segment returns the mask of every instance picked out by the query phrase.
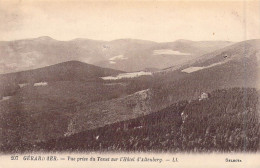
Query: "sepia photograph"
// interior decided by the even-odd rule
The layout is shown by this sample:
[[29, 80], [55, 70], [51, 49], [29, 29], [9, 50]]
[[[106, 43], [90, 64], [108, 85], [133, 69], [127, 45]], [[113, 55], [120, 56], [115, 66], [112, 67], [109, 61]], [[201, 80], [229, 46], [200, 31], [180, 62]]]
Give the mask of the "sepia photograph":
[[[27, 0], [0, 0], [0, 155], [8, 155], [30, 153], [112, 153], [120, 154], [141, 153], [201, 154], [224, 153], [230, 154], [243, 153], [258, 154], [260, 149], [260, 111], [259, 107], [260, 85], [259, 81], [260, 73], [260, 1], [111, 1]], [[138, 157], [132, 158], [119, 158], [122, 161], [163, 162], [157, 158]], [[222, 162], [244, 162], [238, 158], [232, 159], [228, 158]], [[38, 156], [29, 159], [41, 160]], [[109, 161], [100, 157], [98, 161]], [[174, 163], [179, 158], [173, 158]]]

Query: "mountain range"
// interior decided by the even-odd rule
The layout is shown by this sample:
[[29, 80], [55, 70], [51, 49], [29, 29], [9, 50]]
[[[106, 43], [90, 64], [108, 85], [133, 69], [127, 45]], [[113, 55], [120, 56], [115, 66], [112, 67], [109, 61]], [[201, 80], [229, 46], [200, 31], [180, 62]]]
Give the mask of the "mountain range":
[[99, 66], [129, 72], [151, 69], [161, 69], [180, 64], [192, 59], [196, 58], [201, 55], [224, 47], [233, 44], [232, 42], [224, 41], [200, 41], [198, 42], [186, 40], [178, 40], [174, 42], [160, 43], [149, 41], [133, 39], [122, 39], [110, 41], [101, 41], [86, 39], [76, 39], [69, 41], [59, 41], [46, 36], [37, 38], [12, 41], [0, 41], [0, 73], [7, 73], [33, 69], [47, 66], [63, 62], [74, 60]]
[[[97, 136], [96, 130], [110, 131], [118, 128], [116, 123], [130, 123], [134, 120], [152, 120], [157, 121], [157, 117], [166, 113], [177, 117], [176, 122], [173, 118], [172, 123], [175, 131], [180, 135], [192, 139], [193, 133], [188, 131], [181, 131], [183, 127], [181, 117], [183, 110], [194, 115], [185, 129], [194, 125], [199, 128], [198, 121], [203, 119], [196, 117], [195, 111], [203, 111], [204, 119], [210, 122], [205, 122], [205, 133], [211, 120], [210, 116], [217, 116], [216, 125], [225, 124], [223, 109], [227, 112], [229, 117], [234, 118], [234, 123], [241, 122], [239, 116], [243, 113], [243, 109], [251, 111], [248, 118], [258, 115], [256, 95], [259, 90], [259, 62], [260, 40], [250, 40], [236, 43], [226, 42], [197, 42], [181, 40], [171, 43], [156, 43], [148, 41], [126, 39], [107, 42], [78, 39], [67, 42], [56, 41], [48, 37], [12, 42], [1, 42], [1, 46], [9, 46], [13, 42], [13, 47], [20, 43], [24, 43], [19, 53], [33, 49], [56, 58], [48, 60], [45, 56], [39, 57], [33, 54], [29, 57], [40, 59], [46, 58], [46, 64], [55, 64], [39, 68], [36, 65], [28, 70], [17, 72], [8, 73], [0, 75], [1, 86], [0, 91], [0, 135], [1, 148], [8, 151], [19, 150], [19, 145], [35, 145], [41, 148], [61, 138], [62, 143], [72, 142], [77, 137], [84, 137], [85, 133], [93, 138]], [[93, 59], [94, 65], [78, 61], [68, 61], [66, 54], [70, 54], [66, 51], [74, 52], [69, 47], [83, 46], [83, 43], [92, 55], [81, 57]], [[155, 55], [161, 56], [161, 61], [165, 55], [174, 55], [180, 57], [189, 55], [189, 59], [178, 63], [173, 62], [179, 59], [171, 57], [172, 61], [168, 60], [169, 66], [154, 66], [148, 67], [150, 61], [155, 61], [154, 65], [160, 61], [151, 57], [151, 51]], [[137, 60], [139, 68], [135, 69], [121, 68], [116, 60], [126, 61], [131, 59], [125, 59], [126, 53], [139, 53], [140, 57], [133, 54], [131, 58]], [[101, 52], [97, 46], [104, 47], [104, 43], [108, 49], [110, 54], [103, 57], [97, 53]], [[202, 102], [198, 100], [202, 93], [213, 95]], [[155, 123], [153, 131], [167, 128]], [[115, 140], [110, 147], [114, 149], [125, 149], [112, 147], [114, 143], [122, 144], [121, 140]], [[13, 54], [13, 59], [21, 61], [20, 66], [24, 58], [16, 59], [19, 54]], [[119, 129], [119, 134], [126, 134], [131, 137], [136, 135], [128, 134], [124, 128], [122, 133]], [[56, 56], [54, 51], [59, 50], [65, 54]], [[243, 106], [239, 106], [244, 99], [250, 101]], [[170, 124], [170, 121], [163, 117], [161, 123], [166, 122]], [[148, 128], [141, 130], [147, 132], [149, 125], [137, 125]], [[80, 47], [74, 51], [82, 54], [83, 52]], [[253, 121], [257, 122], [251, 127], [258, 127], [258, 118]], [[186, 143], [180, 150], [186, 150], [188, 147]], [[163, 139], [169, 135], [163, 134], [158, 137]], [[113, 61], [117, 63], [104, 64], [106, 61]], [[132, 66], [128, 61], [123, 67]], [[224, 133], [232, 131], [232, 125]], [[205, 136], [200, 137], [196, 137], [198, 141]], [[143, 65], [140, 59], [146, 60]], [[92, 145], [98, 145], [94, 140]], [[217, 109], [216, 114], [211, 112]], [[175, 110], [174, 114], [169, 113]], [[114, 55], [119, 56], [114, 59]], [[62, 59], [61, 63], [56, 63]], [[171, 134], [168, 130], [166, 134]], [[176, 140], [177, 145], [180, 140]], [[225, 99], [229, 101], [224, 103]]]

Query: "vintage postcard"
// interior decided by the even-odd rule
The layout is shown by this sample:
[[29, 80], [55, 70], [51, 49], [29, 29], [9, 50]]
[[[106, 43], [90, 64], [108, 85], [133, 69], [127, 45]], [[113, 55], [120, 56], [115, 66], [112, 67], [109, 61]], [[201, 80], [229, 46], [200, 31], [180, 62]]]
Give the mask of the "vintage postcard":
[[260, 87], [260, 1], [137, 1], [33, 0], [0, 0], [0, 168], [22, 167], [27, 168], [40, 167], [66, 168], [89, 167], [118, 167], [199, 168], [203, 167], [212, 168], [260, 168], [260, 111], [259, 107]]

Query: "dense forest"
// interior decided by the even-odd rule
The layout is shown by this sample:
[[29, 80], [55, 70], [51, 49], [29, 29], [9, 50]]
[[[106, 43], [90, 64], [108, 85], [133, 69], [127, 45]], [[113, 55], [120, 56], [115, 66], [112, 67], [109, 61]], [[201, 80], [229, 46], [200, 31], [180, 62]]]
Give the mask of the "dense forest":
[[259, 150], [259, 137], [260, 133], [258, 102], [258, 95], [256, 90], [252, 88], [231, 88], [229, 89], [219, 89], [209, 93], [210, 96], [201, 100], [197, 99], [190, 101], [181, 101], [170, 106], [162, 110], [137, 118], [112, 124], [95, 129], [82, 132], [63, 138], [55, 139], [45, 142], [41, 142], [34, 144], [26, 144], [17, 142], [15, 145], [6, 145], [1, 147], [1, 151], [6, 152], [44, 151], [154, 151], [158, 152], [162, 151], [177, 152], [219, 152], [246, 151], [253, 152]]

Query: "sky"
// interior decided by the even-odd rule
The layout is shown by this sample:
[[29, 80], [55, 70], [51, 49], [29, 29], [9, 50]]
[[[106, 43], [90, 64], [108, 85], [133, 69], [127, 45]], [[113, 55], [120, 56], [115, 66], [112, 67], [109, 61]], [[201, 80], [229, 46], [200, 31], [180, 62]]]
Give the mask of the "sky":
[[77, 1], [54, 0], [50, 1], [42, 0], [7, 0], [0, 0], [0, 41], [6, 41], [45, 36], [49, 36], [58, 40], [71, 40], [77, 38], [85, 38], [99, 40], [112, 40], [125, 38], [140, 39], [161, 42], [174, 41], [178, 39], [184, 39], [197, 41], [212, 40], [239, 41], [260, 38], [260, 1], [213, 1], [209, 2], [191, 1], [162, 1], [143, 1], [139, 2], [135, 1], [119, 1], [109, 2], [105, 1], [101, 2]]

